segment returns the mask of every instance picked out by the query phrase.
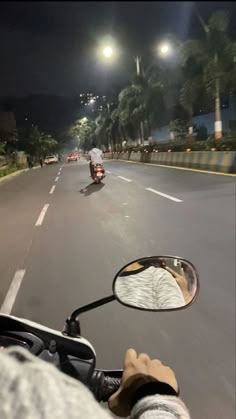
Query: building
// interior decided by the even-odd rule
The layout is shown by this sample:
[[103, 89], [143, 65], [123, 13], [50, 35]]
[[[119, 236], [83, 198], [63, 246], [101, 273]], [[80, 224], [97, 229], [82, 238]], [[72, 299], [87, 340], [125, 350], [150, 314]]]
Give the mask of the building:
[[[221, 115], [223, 132], [225, 133], [236, 132], [236, 98], [232, 96], [227, 100], [225, 104], [222, 100], [221, 107]], [[206, 137], [214, 133], [215, 112], [203, 114], [202, 115], [201, 110], [199, 110], [199, 114], [193, 117], [193, 126], [196, 133], [200, 130], [204, 131]], [[152, 140], [156, 142], [168, 142], [170, 139], [170, 130], [168, 125], [156, 129], [152, 131]]]
[[104, 95], [97, 95], [93, 93], [80, 93], [79, 98], [80, 96], [80, 102], [81, 106], [89, 106], [91, 111], [92, 112], [102, 112], [106, 107], [107, 109], [107, 97]]

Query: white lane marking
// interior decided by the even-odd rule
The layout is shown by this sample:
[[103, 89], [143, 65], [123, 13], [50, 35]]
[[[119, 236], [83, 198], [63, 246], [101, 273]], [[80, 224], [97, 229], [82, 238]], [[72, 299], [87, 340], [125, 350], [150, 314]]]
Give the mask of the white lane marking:
[[125, 202], [123, 203], [121, 204], [123, 205], [127, 205], [127, 203]]
[[10, 314], [11, 312], [19, 290], [20, 286], [25, 274], [25, 270], [21, 269], [16, 271], [8, 291], [0, 310], [0, 312], [6, 314]]
[[55, 179], [55, 182], [57, 182], [59, 178], [58, 175]]
[[130, 216], [129, 215], [125, 215], [125, 218], [130, 218]]
[[128, 182], [132, 182], [132, 180], [126, 178], [121, 176], [119, 176], [117, 177], [123, 180]]
[[45, 204], [41, 212], [35, 225], [36, 226], [41, 226], [43, 222], [45, 215], [49, 206], [49, 204]]
[[62, 166], [59, 170], [60, 173], [62, 169]]
[[154, 193], [166, 198], [176, 202], [183, 202], [183, 201], [179, 199], [169, 195], [163, 193], [154, 189], [150, 188], [144, 188], [147, 190]]
[[60, 170], [57, 175], [60, 176]]
[[113, 172], [106, 170], [107, 173], [110, 174]]
[[53, 185], [49, 193], [49, 194], [53, 194], [53, 193], [55, 189], [56, 185]]

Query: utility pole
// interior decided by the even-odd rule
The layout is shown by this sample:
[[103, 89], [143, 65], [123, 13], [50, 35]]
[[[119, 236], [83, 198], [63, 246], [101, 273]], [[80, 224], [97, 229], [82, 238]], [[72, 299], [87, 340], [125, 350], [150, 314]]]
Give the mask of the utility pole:
[[[113, 145], [113, 140], [110, 136], [109, 138], [109, 148], [112, 153], [113, 153], [114, 146]], [[110, 104], [111, 103], [107, 102], [107, 109], [109, 117], [110, 117]]]
[[140, 74], [140, 69], [141, 57], [137, 56], [135, 57], [136, 67], [137, 76], [141, 75]]
[[[137, 56], [135, 57], [136, 67], [136, 72], [137, 76], [140, 76], [141, 72], [140, 69], [141, 57]], [[141, 121], [140, 126], [141, 140], [141, 144], [145, 143], [144, 142], [144, 126], [143, 121]]]

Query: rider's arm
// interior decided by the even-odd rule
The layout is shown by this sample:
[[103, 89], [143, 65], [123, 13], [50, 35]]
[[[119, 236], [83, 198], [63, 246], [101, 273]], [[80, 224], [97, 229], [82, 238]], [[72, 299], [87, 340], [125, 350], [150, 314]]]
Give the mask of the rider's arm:
[[137, 403], [132, 410], [130, 417], [132, 419], [136, 418], [143, 419], [190, 419], [190, 417], [187, 409], [183, 402], [179, 398], [175, 397], [155, 395], [153, 396], [149, 396], [144, 398]]
[[124, 360], [124, 368], [121, 385], [119, 389], [109, 400], [109, 407], [114, 414], [121, 417], [126, 417], [130, 415], [131, 419], [190, 419], [187, 408], [178, 396], [179, 390], [177, 382], [174, 373], [169, 367], [165, 366], [158, 360], [151, 360], [147, 354], [142, 354], [138, 355], [135, 350], [131, 349], [126, 352]]

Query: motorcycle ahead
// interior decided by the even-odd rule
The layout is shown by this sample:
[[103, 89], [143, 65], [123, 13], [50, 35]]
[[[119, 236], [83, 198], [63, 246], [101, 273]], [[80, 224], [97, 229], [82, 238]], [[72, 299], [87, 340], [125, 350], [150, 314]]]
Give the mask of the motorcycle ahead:
[[96, 164], [93, 169], [93, 178], [94, 182], [98, 184], [102, 182], [101, 181], [105, 178], [105, 170], [102, 164]]
[[54, 330], [37, 323], [24, 319], [1, 313], [0, 318], [0, 349], [15, 345], [22, 346], [36, 356], [54, 365], [63, 372], [81, 381], [91, 390], [98, 401], [107, 401], [112, 394], [119, 388], [121, 382], [122, 370], [96, 370], [96, 352], [90, 342], [81, 336], [80, 322], [78, 318], [81, 314], [91, 310], [115, 300], [128, 307], [140, 310], [152, 311], [154, 312], [180, 310], [189, 306], [195, 301], [199, 291], [199, 279], [197, 271], [193, 264], [185, 259], [171, 256], [155, 256], [136, 260], [122, 268], [114, 278], [111, 295], [79, 308], [72, 313], [67, 319], [62, 332]]

